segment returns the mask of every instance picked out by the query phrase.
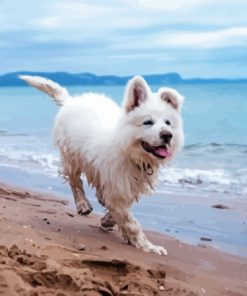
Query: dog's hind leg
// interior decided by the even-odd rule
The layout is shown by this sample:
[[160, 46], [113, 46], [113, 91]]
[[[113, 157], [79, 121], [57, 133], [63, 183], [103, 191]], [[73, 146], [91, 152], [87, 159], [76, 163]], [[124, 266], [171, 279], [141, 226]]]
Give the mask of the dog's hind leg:
[[101, 221], [101, 229], [104, 231], [111, 231], [116, 224], [115, 220], [112, 217], [112, 216], [108, 210], [105, 215], [101, 218], [100, 223]]
[[[81, 177], [82, 169], [82, 163], [78, 157], [75, 158], [73, 154], [69, 152], [69, 149], [64, 149], [67, 147], [63, 145], [61, 149], [60, 147], [61, 162], [60, 175], [62, 175], [66, 181], [69, 181], [70, 186], [73, 193], [74, 198], [76, 207], [77, 209], [77, 213], [80, 215], [88, 215], [93, 209], [85, 194], [83, 187], [83, 183], [80, 177]], [[77, 159], [74, 162], [73, 159]]]
[[109, 211], [111, 215], [114, 220], [118, 225], [124, 237], [127, 241], [129, 243], [137, 248], [147, 252], [152, 252], [161, 255], [167, 255], [167, 251], [162, 246], [158, 246], [151, 243], [147, 238], [142, 230], [140, 225], [138, 222], [129, 211], [129, 207], [128, 207], [118, 199], [118, 204], [111, 202], [113, 204], [109, 206]]
[[90, 203], [85, 194], [83, 187], [83, 183], [80, 177], [81, 173], [77, 171], [78, 172], [74, 172], [68, 176], [71, 189], [73, 193], [74, 198], [77, 210], [77, 213], [81, 215], [87, 215], [92, 212], [93, 209]]
[[[101, 223], [101, 229], [104, 231], [111, 231], [112, 229], [116, 224], [116, 223], [113, 219], [109, 211], [107, 211], [103, 217], [102, 217], [100, 221]], [[99, 189], [97, 189], [96, 192], [96, 197], [97, 197], [100, 204], [105, 207], [105, 203], [103, 197], [102, 191]]]

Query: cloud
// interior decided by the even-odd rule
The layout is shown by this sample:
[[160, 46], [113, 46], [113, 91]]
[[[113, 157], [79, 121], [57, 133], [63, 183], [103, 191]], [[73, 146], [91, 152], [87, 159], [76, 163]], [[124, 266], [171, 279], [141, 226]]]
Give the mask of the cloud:
[[51, 17], [45, 17], [33, 20], [31, 24], [40, 29], [55, 29], [60, 27], [61, 26], [61, 22], [58, 17], [54, 16], [49, 16]]
[[41, 16], [38, 18], [32, 20], [32, 25], [38, 29], [45, 30], [51, 30], [55, 29], [64, 30], [76, 30], [77, 35], [79, 31], [83, 35], [94, 31], [103, 32], [115, 31], [118, 29], [125, 29], [142, 28], [146, 27], [152, 23], [149, 17], [143, 15], [140, 17], [128, 9], [130, 8], [119, 5], [112, 6], [108, 4], [96, 3], [87, 3], [71, 2], [64, 2], [62, 6], [60, 2], [55, 2], [51, 8], [48, 16]]
[[158, 60], [163, 62], [172, 61], [173, 59], [170, 55], [164, 56], [164, 54], [160, 53], [134, 53], [130, 54], [117, 54], [111, 55], [108, 57], [114, 60], [131, 61], [131, 62], [140, 60], [144, 61], [149, 59], [150, 60]]
[[[221, 64], [229, 68], [228, 74], [232, 71], [232, 65], [239, 64], [240, 57], [243, 61], [247, 42], [247, 21], [246, 16], [247, 4], [246, 0], [176, 0], [172, 1], [158, 0], [110, 0], [106, 1], [96, 0], [59, 0], [47, 1], [27, 0], [23, 1], [9, 0], [0, 0], [0, 49], [1, 71], [6, 72], [11, 67], [22, 68], [26, 67], [39, 69], [56, 70], [62, 69], [70, 71], [93, 71], [99, 73], [105, 73], [126, 74], [131, 73], [177, 71], [188, 74], [191, 69], [197, 70], [191, 64], [201, 65], [200, 71], [208, 74], [210, 68], [214, 74], [214, 65], [220, 60]], [[247, 73], [246, 62], [242, 61], [243, 73]], [[234, 55], [225, 52], [229, 49]], [[231, 65], [227, 59], [231, 58]]]
[[166, 47], [186, 49], [195, 48], [201, 49], [214, 48], [219, 48], [239, 46], [246, 46], [247, 42], [247, 27], [237, 27], [218, 31], [202, 32], [182, 32], [164, 33], [160, 36], [157, 37], [157, 44], [162, 45]]
[[205, 3], [211, 2], [213, 0], [175, 0], [173, 1], [155, 0], [128, 0], [123, 1], [127, 3], [130, 5], [130, 4], [137, 5], [137, 6], [151, 10], [162, 11], [170, 11], [182, 9], [188, 9], [195, 6], [199, 6]]

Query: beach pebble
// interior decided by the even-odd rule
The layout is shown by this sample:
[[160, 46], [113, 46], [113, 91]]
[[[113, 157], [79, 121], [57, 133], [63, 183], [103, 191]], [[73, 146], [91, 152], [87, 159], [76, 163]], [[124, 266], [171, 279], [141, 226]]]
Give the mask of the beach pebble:
[[33, 242], [33, 240], [28, 238], [25, 238], [26, 241]]
[[205, 241], [212, 241], [212, 239], [207, 237], [201, 237], [200, 240]]
[[164, 286], [161, 285], [159, 288], [160, 291], [164, 291], [165, 290]]
[[102, 248], [100, 249], [104, 250], [108, 250], [108, 247], [105, 245], [104, 245], [100, 247]]
[[81, 251], [84, 251], [86, 248], [87, 247], [83, 244], [78, 244], [77, 249]]
[[198, 247], [205, 248], [206, 248], [206, 245], [200, 244], [198, 244]]
[[211, 207], [219, 209], [231, 209], [227, 206], [222, 204], [214, 204], [216, 205], [212, 205]]

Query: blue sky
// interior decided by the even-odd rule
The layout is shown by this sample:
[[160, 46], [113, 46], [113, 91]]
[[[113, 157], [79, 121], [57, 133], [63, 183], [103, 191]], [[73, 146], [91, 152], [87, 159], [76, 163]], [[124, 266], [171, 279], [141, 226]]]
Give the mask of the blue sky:
[[73, 73], [86, 72], [92, 72], [98, 74], [118, 74], [116, 75], [178, 72], [184, 77], [247, 77], [247, 0], [241, 0], [114, 0], [42, 0], [0, 0], [0, 73], [22, 70], [57, 71], [68, 71]]

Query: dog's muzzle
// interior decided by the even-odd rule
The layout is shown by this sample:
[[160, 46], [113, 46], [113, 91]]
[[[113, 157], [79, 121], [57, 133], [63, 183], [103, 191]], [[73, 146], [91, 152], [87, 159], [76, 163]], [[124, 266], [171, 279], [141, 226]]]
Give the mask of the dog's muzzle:
[[156, 157], [162, 159], [164, 159], [171, 156], [171, 154], [168, 150], [167, 145], [165, 144], [158, 146], [153, 146], [148, 143], [144, 141], [142, 141], [142, 146], [145, 151], [152, 154]]

